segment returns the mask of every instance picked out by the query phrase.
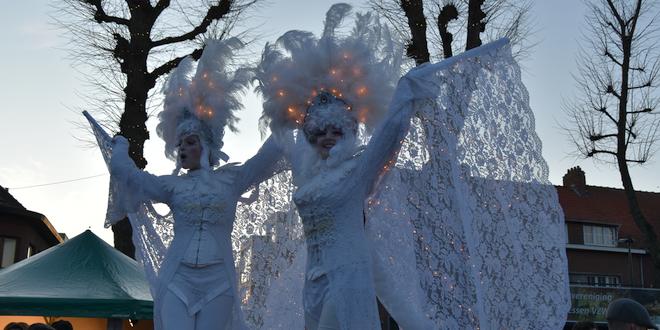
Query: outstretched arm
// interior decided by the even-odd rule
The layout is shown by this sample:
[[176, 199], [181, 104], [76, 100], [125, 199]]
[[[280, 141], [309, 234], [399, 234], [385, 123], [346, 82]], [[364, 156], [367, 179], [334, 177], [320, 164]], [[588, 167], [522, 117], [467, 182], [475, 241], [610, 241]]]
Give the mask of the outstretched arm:
[[139, 203], [151, 200], [166, 203], [170, 200], [171, 189], [167, 188], [162, 177], [156, 176], [139, 169], [128, 155], [128, 142], [123, 136], [118, 136], [113, 139], [112, 154], [109, 167], [111, 175], [111, 182], [121, 187], [121, 190], [117, 192], [120, 196], [123, 203], [119, 203], [125, 212], [129, 213], [135, 211]]
[[251, 187], [258, 184], [276, 174], [286, 168], [284, 161], [284, 154], [283, 150], [272, 135], [264, 143], [256, 154], [242, 165], [241, 164], [237, 178], [234, 183], [239, 192], [243, 193]]
[[424, 65], [413, 69], [399, 80], [386, 118], [375, 131], [360, 159], [360, 165], [361, 175], [369, 181], [367, 182], [373, 182], [388, 166], [392, 165], [396, 159], [396, 155], [408, 131], [410, 124], [410, 120], [415, 110], [415, 102], [427, 102], [435, 97], [430, 91], [434, 91], [434, 89], [428, 87], [423, 79], [428, 73]]

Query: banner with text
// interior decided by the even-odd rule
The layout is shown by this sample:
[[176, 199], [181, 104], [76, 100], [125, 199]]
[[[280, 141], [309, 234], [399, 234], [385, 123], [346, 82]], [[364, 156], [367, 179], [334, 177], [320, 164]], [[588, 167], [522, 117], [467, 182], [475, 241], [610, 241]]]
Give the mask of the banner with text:
[[572, 305], [568, 317], [568, 321], [585, 321], [606, 322], [605, 315], [608, 304], [612, 301], [619, 298], [630, 298], [642, 304], [648, 311], [654, 323], [660, 324], [660, 289], [628, 288], [600, 287], [573, 285], [570, 286]]

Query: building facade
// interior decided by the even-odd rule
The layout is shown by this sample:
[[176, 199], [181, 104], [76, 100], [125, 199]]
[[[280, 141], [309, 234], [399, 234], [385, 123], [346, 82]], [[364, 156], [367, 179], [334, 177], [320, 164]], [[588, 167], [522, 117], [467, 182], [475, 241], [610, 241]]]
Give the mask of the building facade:
[[28, 210], [21, 204], [4, 188], [0, 186], [0, 268], [5, 268], [17, 262], [30, 257], [52, 246], [59, 244], [63, 240], [46, 217], [39, 213]]
[[[643, 304], [655, 318], [656, 324], [660, 322], [660, 283], [654, 282], [654, 276], [660, 270], [654, 269], [651, 258], [646, 249], [645, 238], [630, 214], [624, 189], [591, 186], [587, 185], [585, 172], [577, 167], [569, 169], [563, 179], [563, 185], [556, 187], [560, 203], [565, 214], [568, 267], [572, 301], [572, 308], [568, 316], [569, 324], [573, 321], [588, 320], [605, 323], [604, 314], [609, 302], [620, 297], [632, 298]], [[637, 192], [637, 197], [641, 208], [648, 222], [654, 227], [656, 234], [660, 236], [660, 193], [648, 192]]]

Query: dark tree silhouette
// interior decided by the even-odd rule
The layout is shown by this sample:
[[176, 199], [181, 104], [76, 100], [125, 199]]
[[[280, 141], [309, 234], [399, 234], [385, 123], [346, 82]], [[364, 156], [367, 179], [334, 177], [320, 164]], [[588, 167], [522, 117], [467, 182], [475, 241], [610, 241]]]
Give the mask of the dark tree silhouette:
[[[528, 17], [531, 4], [529, 0], [407, 0], [370, 0], [370, 5], [389, 21], [392, 29], [408, 40], [407, 53], [418, 64], [428, 61], [431, 57], [442, 58], [448, 58], [459, 52], [480, 46], [484, 41], [488, 42], [504, 37], [509, 37], [513, 46], [513, 52], [516, 57], [521, 57], [527, 54], [529, 47], [527, 40], [531, 32]], [[427, 32], [427, 26], [435, 27]], [[400, 28], [407, 25], [407, 30]]]
[[[224, 38], [232, 31], [241, 15], [259, 0], [179, 1], [161, 0], [64, 0], [57, 7], [56, 19], [71, 38], [70, 53], [75, 65], [90, 69], [94, 73], [86, 78], [91, 91], [85, 96], [90, 111], [98, 114], [103, 125], [127, 138], [130, 144], [128, 152], [138, 167], [144, 168], [147, 162], [143, 155], [143, 146], [149, 135], [146, 125], [150, 110], [150, 96], [160, 79], [178, 65], [181, 60], [189, 55], [198, 60], [203, 51], [203, 40], [209, 37]], [[134, 257], [134, 247], [131, 241], [131, 226], [125, 219], [113, 226], [115, 247], [127, 255]]]
[[429, 61], [430, 57], [427, 44], [426, 35], [426, 31], [427, 25], [423, 10], [423, 0], [401, 0], [400, 5], [406, 16], [411, 36], [411, 40], [407, 46], [407, 55], [416, 61], [418, 65]]
[[[618, 168], [632, 217], [645, 238], [645, 247], [649, 250], [656, 270], [660, 270], [660, 248], [655, 231], [640, 209], [629, 170], [631, 164], [645, 164], [651, 156], [658, 137], [659, 120], [658, 115], [658, 74], [660, 70], [660, 52], [657, 45], [660, 34], [658, 30], [658, 4], [651, 0], [593, 0], [589, 2], [589, 15], [587, 19], [590, 29], [585, 36], [586, 47], [582, 48], [578, 61], [579, 73], [576, 78], [579, 89], [579, 97], [563, 106], [571, 119], [568, 131], [580, 156], [610, 163]], [[654, 283], [660, 284], [660, 271], [655, 271]]]

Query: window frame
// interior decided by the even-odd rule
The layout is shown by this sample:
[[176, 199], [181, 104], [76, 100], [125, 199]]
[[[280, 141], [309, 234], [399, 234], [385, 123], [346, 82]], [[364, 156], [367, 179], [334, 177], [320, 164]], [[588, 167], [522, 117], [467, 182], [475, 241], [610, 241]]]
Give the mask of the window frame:
[[[10, 266], [16, 263], [17, 261], [18, 250], [19, 244], [19, 239], [18, 237], [10, 236], [0, 236], [0, 269], [2, 269]], [[11, 263], [4, 265], [5, 253], [5, 242], [8, 238], [14, 242], [13, 250], [14, 248], [14, 254]]]
[[[609, 274], [587, 273], [569, 273], [569, 284], [574, 285], [583, 285], [599, 287], [622, 287], [621, 275]], [[574, 281], [575, 277], [583, 277], [585, 281]]]
[[[582, 225], [583, 239], [583, 245], [595, 246], [612, 247], [618, 247], [618, 226], [601, 224], [586, 224], [586, 223]], [[609, 244], [604, 241], [609, 240], [611, 237], [611, 241]]]

